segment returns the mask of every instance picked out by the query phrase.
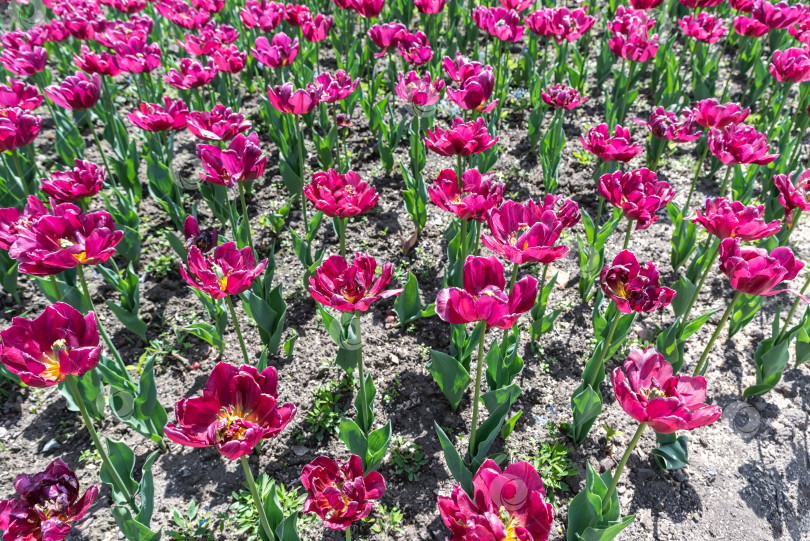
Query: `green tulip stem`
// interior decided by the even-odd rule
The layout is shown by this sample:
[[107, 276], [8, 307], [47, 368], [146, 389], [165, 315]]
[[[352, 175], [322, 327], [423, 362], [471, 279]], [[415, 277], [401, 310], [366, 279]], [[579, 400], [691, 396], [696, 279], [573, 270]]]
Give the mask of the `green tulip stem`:
[[49, 277], [52, 287], [54, 290], [55, 298], [59, 301], [60, 301], [62, 296], [60, 288], [55, 275], [51, 274]]
[[629, 243], [633, 228], [633, 220], [629, 218], [628, 217], [627, 224], [627, 228], [626, 233], [624, 238], [623, 249], [623, 250], [627, 250], [629, 245]]
[[728, 306], [716, 328], [704, 350], [696, 367], [693, 373], [693, 377], [704, 373], [707, 359], [710, 352], [714, 344], [718, 338], [726, 322], [731, 315], [735, 306], [744, 293], [738, 290]]
[[244, 222], [247, 232], [248, 244], [252, 251], [256, 250], [255, 249], [253, 244], [247, 205], [245, 197], [245, 190], [242, 182], [238, 182], [239, 194], [243, 217]]
[[101, 458], [104, 467], [110, 475], [118, 490], [125, 495], [128, 506], [132, 509], [133, 515], [137, 515], [139, 511], [133, 500], [129, 490], [118, 473], [113, 466], [106, 450], [103, 446], [98, 434], [88, 413], [86, 406], [78, 388], [75, 375], [66, 375], [65, 382], [74, 402], [79, 409], [82, 419]]
[[795, 209], [794, 213], [792, 217], [792, 223], [788, 230], [786, 235], [784, 239], [781, 244], [783, 246], [788, 246], [788, 242], [790, 237], [798, 224], [799, 219], [800, 220], [802, 213], [801, 209]]
[[226, 295], [226, 300], [234, 326], [237, 335], [244, 360], [246, 365], [251, 365], [249, 358], [239, 322], [236, 314], [233, 302], [230, 295]]
[[734, 166], [730, 165], [727, 167], [725, 176], [720, 188], [719, 193], [720, 197], [726, 197], [726, 190], [727, 190], [731, 172]]
[[[793, 83], [789, 82], [785, 84], [783, 90], [783, 94], [782, 98], [779, 102], [776, 113], [772, 119], [769, 128], [765, 134], [772, 134], [780, 120], [785, 104], [788, 99]], [[769, 109], [770, 112], [770, 106]]]
[[96, 132], [93, 121], [88, 118], [88, 125], [95, 142], [97, 148], [102, 158], [105, 169], [106, 174], [112, 179], [112, 171], [109, 166], [105, 153], [101, 146], [101, 144]]
[[332, 115], [333, 125], [335, 129], [336, 136], [335, 153], [335, 168], [338, 173], [342, 173], [341, 165], [340, 146], [340, 129], [337, 123], [337, 112], [338, 106], [336, 103], [332, 108]]
[[361, 428], [367, 436], [370, 431], [370, 421], [368, 418], [368, 412], [369, 408], [365, 385], [365, 375], [362, 348], [360, 312], [354, 312], [352, 319], [352, 324], [354, 325], [355, 337], [358, 349], [358, 362], [359, 395], [361, 406], [359, 413], [361, 424]]
[[351, 541], [351, 528], [352, 527], [348, 526], [345, 532], [346, 534], [345, 539], [346, 537], [346, 541]]
[[648, 424], [645, 423], [641, 423], [638, 428], [623, 455], [612, 478], [611, 484], [608, 488], [603, 499], [603, 502], [609, 502], [613, 492], [616, 488], [621, 475], [626, 464], [629, 458], [639, 441]]
[[[600, 351], [597, 364], [595, 365], [599, 366], [599, 370], [603, 372], [604, 370], [603, 366], [606, 359], [606, 356], [611, 347], [613, 337], [615, 333], [618, 323], [621, 317], [617, 309], [617, 311], [613, 318], [611, 325], [603, 342], [603, 346]], [[586, 382], [590, 385], [592, 383]]]
[[306, 237], [309, 226], [306, 201], [303, 189], [305, 183], [304, 178], [305, 168], [303, 151], [304, 147], [303, 132], [301, 128], [300, 121], [301, 115], [295, 115], [297, 136], [298, 140], [298, 157], [300, 176], [299, 180], [300, 190], [299, 196], [301, 205], [304, 228], [304, 238]]
[[[786, 317], [784, 325], [781, 331], [779, 332], [778, 337], [774, 342], [778, 342], [782, 340], [798, 307], [801, 297], [797, 295], [791, 308]], [[800, 292], [800, 295], [804, 295], [810, 285], [810, 274], [807, 279]]]
[[701, 157], [697, 164], [694, 175], [688, 194], [686, 201], [682, 210], [682, 214], [687, 214], [690, 203], [699, 178], [702, 171], [703, 165], [707, 157], [709, 149], [707, 142]]
[[472, 419], [469, 446], [469, 456], [471, 462], [474, 457], [474, 447], [476, 439], [480, 394], [481, 381], [486, 332], [486, 323], [484, 323], [479, 340], [477, 361], [476, 368], [476, 376], [474, 392]]
[[254, 502], [261, 526], [269, 539], [275, 539], [275, 535], [271, 528], [266, 514], [264, 508], [263, 503], [259, 494], [253, 474], [247, 460], [247, 456], [243, 455], [240, 458], [246, 480], [253, 498]]
[[347, 222], [347, 218], [338, 218], [338, 227], [339, 245], [340, 255], [345, 258], [346, 256], [345, 237]]
[[719, 239], [711, 249], [712, 251], [708, 264], [705, 269], [690, 300], [688, 305], [684, 313], [682, 320], [684, 327], [688, 322], [691, 311], [708, 276], [711, 271], [716, 260], [719, 254]]
[[[509, 284], [507, 289], [505, 291], [507, 295], [511, 295], [511, 293], [514, 288], [519, 271], [519, 264], [514, 262], [513, 266]], [[507, 340], [511, 330], [511, 327], [504, 329], [503, 339], [501, 348], [505, 356], [505, 351], [507, 344]]]
[[19, 156], [19, 151], [16, 149], [12, 151], [13, 160], [15, 165], [17, 175], [20, 181], [20, 183], [27, 197], [28, 196], [33, 195], [31, 191], [30, 187], [26, 181], [20, 161]]
[[113, 344], [111, 339], [103, 325], [99, 316], [95, 309], [88, 287], [84, 273], [84, 269], [83, 265], [78, 265], [77, 269], [83, 294], [92, 311], [96, 314], [96, 320], [99, 333], [107, 346], [120, 366], [123, 367], [124, 365], [123, 361], [117, 349]]

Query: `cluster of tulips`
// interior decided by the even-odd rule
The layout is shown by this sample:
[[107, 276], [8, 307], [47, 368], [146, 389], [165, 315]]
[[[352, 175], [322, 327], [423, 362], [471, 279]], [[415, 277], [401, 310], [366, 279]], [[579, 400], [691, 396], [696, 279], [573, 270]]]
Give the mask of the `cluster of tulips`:
[[[284, 4], [264, 0], [46, 0], [10, 4], [18, 16], [0, 34], [0, 201], [0, 285], [22, 305], [19, 273], [36, 283], [49, 305], [32, 320], [17, 316], [0, 335], [0, 375], [30, 387], [57, 387], [71, 410], [78, 411], [103, 464], [98, 477], [112, 489], [112, 514], [124, 538], [136, 541], [160, 539], [153, 526], [153, 465], [170, 441], [186, 447], [213, 447], [227, 459], [240, 461], [257, 510], [260, 539], [299, 540], [296, 514], [284, 514], [275, 495], [260, 495], [248, 458], [281, 433], [297, 413], [295, 404], [281, 402], [279, 374], [271, 364], [281, 348], [287, 308], [281, 283], [274, 284], [276, 239], [288, 233], [321, 322], [337, 347], [336, 364], [355, 378], [355, 415], [342, 417], [338, 432], [349, 453], [341, 457], [320, 456], [304, 467], [299, 478], [308, 495], [304, 509], [350, 539], [353, 524], [367, 517], [387, 490], [381, 469], [395, 428], [375, 415], [376, 386], [363, 358], [361, 317], [391, 298], [400, 326], [435, 315], [449, 324], [450, 351], [432, 350], [426, 367], [455, 412], [472, 385], [471, 424], [462, 452], [437, 423], [434, 428], [455, 485], [437, 504], [452, 541], [545, 541], [553, 528], [555, 510], [538, 473], [528, 462], [505, 463], [492, 444], [520, 429], [521, 331], [528, 326], [530, 348], [554, 329], [555, 262], [577, 253], [580, 297], [593, 305], [595, 348], [585, 364], [563, 429], [575, 445], [584, 441], [603, 410], [603, 386], [611, 358], [624, 351], [625, 361], [609, 373], [614, 396], [638, 427], [614, 471], [599, 474], [588, 465], [585, 486], [569, 504], [566, 540], [613, 540], [634, 518], [622, 515], [616, 489], [627, 462], [648, 425], [657, 433], [656, 465], [667, 470], [687, 466], [687, 439], [677, 434], [715, 423], [722, 411], [708, 399], [709, 356], [726, 325], [731, 337], [754, 319], [765, 297], [788, 291], [796, 297], [784, 319], [777, 311], [770, 334], [755, 350], [756, 381], [744, 396], [765, 394], [777, 385], [793, 354], [797, 366], [810, 360], [810, 310], [794, 322], [810, 280], [797, 291], [784, 285], [805, 268], [790, 249], [790, 238], [810, 204], [810, 170], [801, 172], [803, 141], [810, 117], [810, 7], [764, 0], [630, 0], [628, 5], [563, 7], [512, 0], [489, 6], [455, 0], [342, 0]], [[166, 233], [182, 277], [210, 318], [181, 329], [223, 352], [230, 321], [244, 364], [216, 363], [201, 395], [176, 402], [173, 422], [156, 398], [153, 354], [132, 374], [98, 316], [88, 282], [99, 276], [121, 296], [104, 304], [127, 331], [146, 339], [147, 326], [140, 316], [141, 205], [146, 196], [157, 202], [177, 232]], [[366, 130], [389, 176], [400, 163], [402, 206], [415, 227], [402, 246], [407, 252], [424, 234], [428, 214], [438, 209], [448, 218], [444, 282], [433, 303], [423, 305], [416, 276], [409, 273], [401, 288], [391, 286], [395, 266], [360, 251], [347, 259], [348, 222], [374, 210], [382, 194], [353, 168], [358, 156], [349, 141], [352, 130]], [[57, 458], [44, 471], [15, 478], [16, 498], [0, 501], [2, 541], [63, 540], [98, 497], [95, 485], [83, 494], [69, 465]], [[524, 135], [542, 168], [544, 195], [516, 202], [492, 171], [502, 150], [500, 132], [525, 97], [530, 106]], [[576, 199], [597, 202], [594, 218], [579, 203], [556, 192], [567, 183], [558, 175], [566, 142], [565, 115], [586, 105], [604, 108], [604, 122], [582, 130], [580, 161], [595, 162], [593, 191]], [[267, 177], [271, 143], [289, 200], [274, 202], [271, 240], [254, 242], [255, 191]], [[641, 262], [631, 249], [665, 212], [673, 225], [670, 261], [678, 282], [662, 287], [659, 262]], [[718, 310], [691, 317], [705, 283], [717, 268], [734, 291], [705, 346], [686, 345]], [[135, 453], [126, 443], [101, 437], [95, 424], [111, 416], [158, 446], [135, 473]], [[625, 352], [625, 342], [637, 316], [666, 310], [676, 315], [651, 346]], [[681, 207], [662, 166], [692, 143], [697, 163]], [[196, 176], [188, 179], [175, 166], [175, 137], [185, 129], [196, 142]], [[54, 129], [53, 148], [63, 166], [43, 172], [38, 143], [44, 139], [43, 104]], [[632, 120], [650, 133], [645, 145], [633, 139], [626, 119], [642, 91], [655, 106]], [[238, 306], [258, 330], [261, 354], [242, 331]], [[608, 242], [625, 221], [623, 245], [611, 259]], [[432, 181], [425, 181], [428, 151], [443, 165]], [[335, 240], [319, 232], [325, 217], [331, 218]], [[691, 376], [678, 374], [687, 362], [695, 361]], [[294, 356], [295, 333], [282, 348]], [[576, 249], [563, 243], [577, 228]], [[626, 168], [645, 154], [645, 168]], [[699, 192], [715, 195], [693, 206]], [[259, 103], [252, 117], [243, 103]], [[120, 397], [135, 405], [125, 412]]]

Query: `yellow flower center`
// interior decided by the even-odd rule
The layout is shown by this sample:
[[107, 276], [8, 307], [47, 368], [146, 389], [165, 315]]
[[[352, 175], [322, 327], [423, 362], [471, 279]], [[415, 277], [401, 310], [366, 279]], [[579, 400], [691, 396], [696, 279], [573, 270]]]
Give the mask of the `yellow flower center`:
[[217, 281], [220, 288], [223, 292], [227, 288], [228, 280], [228, 275], [225, 274], [221, 267], [217, 265], [213, 265], [213, 270], [217, 277]]
[[501, 507], [499, 511], [499, 515], [506, 529], [506, 537], [501, 541], [520, 541], [516, 533], [516, 529], [520, 524], [518, 519], [513, 515], [508, 512], [505, 508]]

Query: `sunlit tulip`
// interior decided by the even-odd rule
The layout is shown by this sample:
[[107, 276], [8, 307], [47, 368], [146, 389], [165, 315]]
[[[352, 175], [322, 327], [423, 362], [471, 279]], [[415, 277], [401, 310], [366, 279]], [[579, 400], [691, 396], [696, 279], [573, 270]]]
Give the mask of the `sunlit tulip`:
[[247, 59], [247, 53], [239, 50], [234, 44], [226, 47], [222, 47], [212, 53], [210, 57], [216, 67], [219, 71], [234, 74], [241, 72], [245, 67]]
[[737, 34], [747, 37], [760, 37], [768, 33], [770, 28], [752, 17], [742, 16], [735, 17], [733, 24], [734, 29]]
[[36, 137], [39, 134], [42, 123], [42, 117], [35, 115], [24, 109], [16, 107], [10, 107], [6, 108], [0, 108], [0, 152], [11, 150], [30, 144]]
[[178, 267], [183, 278], [190, 286], [203, 292], [215, 299], [220, 299], [230, 295], [238, 295], [249, 289], [254, 280], [262, 274], [267, 266], [269, 260], [263, 259], [257, 265], [250, 247], [245, 247], [239, 250], [234, 242], [229, 242], [215, 247], [214, 252], [205, 256], [197, 246], [190, 246], [187, 259], [188, 269], [181, 263]]
[[146, 131], [156, 132], [181, 129], [186, 127], [188, 111], [186, 104], [181, 99], [173, 100], [167, 96], [163, 98], [163, 105], [141, 102], [138, 108], [131, 112], [127, 113], [127, 117], [132, 124]]
[[248, 28], [257, 28], [266, 33], [273, 31], [279, 26], [283, 17], [284, 9], [283, 4], [264, 0], [259, 1], [255, 0], [246, 0], [245, 6], [240, 12], [240, 17], [244, 25]]
[[438, 102], [441, 96], [441, 92], [445, 85], [444, 81], [438, 78], [434, 82], [431, 78], [431, 74], [427, 73], [421, 78], [416, 71], [411, 71], [406, 74], [399, 73], [397, 82], [394, 87], [396, 93], [404, 102], [419, 107], [424, 107], [432, 105]]
[[315, 80], [315, 84], [321, 86], [321, 92], [320, 101], [326, 103], [335, 103], [346, 98], [354, 92], [358, 87], [360, 82], [360, 78], [352, 80], [351, 76], [343, 70], [339, 70], [333, 74], [326, 72], [320, 74]]
[[729, 238], [722, 241], [719, 250], [720, 270], [730, 279], [731, 287], [740, 292], [754, 295], [769, 296], [786, 291], [791, 291], [786, 289], [777, 290], [773, 289], [784, 281], [789, 281], [795, 278], [804, 266], [803, 262], [796, 260], [792, 250], [787, 247], [776, 247], [769, 254], [766, 250], [751, 246], [742, 246], [740, 239]]
[[18, 80], [9, 78], [6, 84], [0, 84], [0, 108], [16, 107], [29, 111], [33, 110], [41, 104], [43, 97], [39, 92], [37, 87]]
[[251, 129], [252, 125], [243, 114], [234, 112], [231, 108], [218, 103], [211, 111], [192, 111], [187, 113], [186, 118], [188, 130], [199, 139], [214, 141], [227, 141], [242, 133]]
[[673, 111], [669, 111], [659, 106], [653, 111], [648, 121], [642, 121], [636, 118], [635, 121], [646, 126], [649, 131], [654, 137], [678, 143], [689, 142], [696, 140], [702, 136], [703, 131], [696, 122], [696, 116], [694, 112], [687, 110], [683, 113], [683, 118], [679, 118], [678, 114]]
[[569, 246], [555, 245], [563, 229], [563, 223], [553, 210], [544, 210], [530, 200], [524, 204], [513, 201], [506, 201], [499, 207], [492, 209], [486, 217], [491, 235], [483, 234], [480, 239], [485, 246], [503, 258], [515, 264], [533, 263], [537, 262], [547, 264], [567, 256], [570, 252]]
[[766, 0], [755, 0], [753, 8], [751, 13], [753, 18], [766, 25], [772, 30], [787, 28], [803, 19], [807, 14], [807, 8], [800, 3], [791, 5], [784, 1], [780, 1], [774, 4]]
[[627, 162], [639, 155], [643, 152], [643, 146], [632, 142], [629, 130], [619, 125], [616, 126], [612, 136], [607, 124], [603, 123], [591, 129], [586, 134], [582, 134], [580, 138], [583, 147], [588, 151], [606, 162], [613, 161]]
[[188, 216], [184, 222], [183, 226], [184, 240], [184, 247], [188, 250], [193, 246], [197, 248], [203, 254], [209, 252], [217, 246], [218, 240], [218, 230], [214, 227], [201, 230], [198, 221], [194, 216]]
[[773, 181], [780, 194], [779, 201], [785, 209], [785, 216], [788, 227], [792, 226], [793, 213], [796, 208], [803, 212], [810, 210], [810, 169], [804, 171], [793, 180], [795, 176], [795, 172], [791, 172], [787, 174], [777, 174], [773, 176]]
[[471, 61], [465, 56], [460, 53], [457, 53], [454, 60], [447, 56], [442, 59], [442, 66], [448, 78], [457, 83], [462, 83], [468, 79], [477, 75], [483, 70], [485, 66], [479, 62]]
[[616, 55], [626, 60], [638, 62], [646, 62], [655, 56], [659, 47], [658, 43], [657, 34], [649, 36], [646, 30], [641, 31], [634, 31], [628, 34], [613, 34], [609, 41], [609, 49]]
[[54, 171], [48, 179], [43, 179], [40, 187], [43, 192], [61, 202], [75, 202], [95, 195], [101, 190], [106, 174], [105, 168], [84, 160], [75, 159], [75, 164], [72, 170]]
[[675, 197], [675, 192], [668, 182], [659, 181], [655, 172], [644, 168], [628, 172], [618, 171], [614, 173], [602, 175], [598, 183], [598, 193], [612, 205], [622, 210], [623, 216], [636, 222], [636, 230], [647, 229], [659, 219], [657, 212], [665, 207]]
[[334, 18], [330, 15], [325, 16], [321, 14], [316, 14], [314, 17], [304, 20], [301, 26], [303, 36], [310, 42], [316, 43], [324, 41], [328, 35], [334, 24]]
[[617, 255], [611, 264], [604, 267], [600, 274], [600, 286], [605, 295], [616, 303], [617, 308], [623, 313], [640, 312], [651, 312], [668, 306], [672, 301], [675, 295], [675, 291], [666, 287], [661, 287], [659, 282], [660, 276], [655, 266], [650, 262], [640, 265], [632, 252], [625, 250]]
[[504, 184], [493, 182], [494, 174], [482, 174], [476, 169], [470, 169], [462, 173], [461, 187], [455, 171], [451, 169], [444, 169], [428, 189], [429, 198], [440, 208], [457, 216], [463, 220], [475, 220], [479, 222], [484, 222], [489, 211], [500, 204], [502, 200], [502, 195], [505, 188]]
[[747, 206], [737, 201], [730, 201], [722, 197], [706, 199], [704, 215], [698, 209], [693, 222], [701, 224], [711, 234], [721, 239], [732, 238], [738, 238], [744, 241], [754, 241], [769, 237], [781, 231], [781, 220], [775, 220], [769, 223], [764, 220], [765, 205]]
[[521, 20], [519, 13], [513, 10], [506, 9], [502, 7], [494, 7], [478, 6], [473, 9], [472, 18], [475, 24], [482, 30], [502, 41], [511, 42], [516, 42], [521, 40], [526, 27], [520, 24]]
[[304, 193], [317, 209], [327, 216], [335, 218], [347, 218], [366, 213], [376, 205], [379, 197], [374, 186], [370, 186], [361, 179], [360, 175], [351, 170], [343, 175], [332, 169], [326, 171], [314, 173], [311, 183], [304, 187]]
[[754, 4], [754, 0], [729, 0], [729, 4], [732, 9], [739, 12], [745, 13], [749, 13], [753, 10]]
[[86, 73], [103, 75], [108, 76], [116, 76], [122, 72], [116, 61], [116, 57], [110, 53], [104, 52], [93, 52], [87, 45], [81, 44], [81, 55], [74, 55], [74, 61], [77, 67]]
[[255, 48], [251, 48], [252, 55], [261, 63], [273, 69], [290, 65], [297, 56], [299, 49], [299, 43], [298, 38], [291, 39], [288, 35], [283, 32], [275, 34], [270, 43], [264, 35], [256, 39]]
[[40, 199], [31, 194], [26, 200], [26, 204], [21, 212], [17, 207], [0, 208], [0, 249], [7, 251], [17, 238], [20, 231], [30, 227], [41, 217], [49, 215], [50, 211]]
[[295, 89], [292, 82], [288, 82], [281, 85], [267, 87], [268, 98], [270, 102], [279, 112], [300, 115], [308, 113], [316, 107], [320, 100], [322, 92], [322, 87], [316, 84], [310, 83], [303, 88]]
[[541, 91], [541, 98], [547, 104], [555, 108], [559, 108], [569, 110], [576, 108], [585, 103], [589, 98], [589, 96], [583, 96], [579, 91], [574, 88], [565, 86], [558, 83], [554, 86]]
[[311, 17], [311, 13], [308, 6], [302, 3], [300, 4], [288, 3], [284, 5], [283, 19], [292, 26], [297, 27], [301, 26], [303, 22]]
[[157, 0], [153, 5], [158, 13], [173, 23], [185, 29], [199, 29], [209, 22], [211, 16], [208, 11], [194, 8], [182, 0]]
[[550, 8], [543, 8], [525, 16], [524, 21], [529, 29], [534, 33], [540, 36], [553, 38], [558, 43], [565, 41], [574, 42], [592, 28], [595, 22], [594, 17], [588, 15], [586, 8], [579, 8], [572, 10], [564, 6]]
[[267, 158], [262, 154], [257, 134], [254, 132], [247, 136], [238, 133], [230, 142], [226, 150], [216, 145], [204, 144], [198, 144], [196, 151], [204, 166], [205, 172], [199, 174], [202, 180], [229, 188], [233, 188], [240, 182], [255, 180], [263, 175], [266, 165]]
[[164, 81], [175, 88], [188, 90], [199, 88], [208, 84], [216, 77], [217, 71], [213, 61], [209, 60], [205, 66], [197, 60], [189, 58], [184, 58], [180, 60], [180, 69], [172, 68], [169, 71], [164, 77]]
[[494, 89], [495, 80], [495, 76], [491, 67], [486, 65], [478, 74], [470, 76], [462, 82], [458, 89], [447, 87], [447, 96], [457, 105], [462, 109], [475, 111], [479, 113], [483, 113], [491, 111], [497, 106], [498, 100], [487, 103], [491, 96]]
[[783, 51], [777, 50], [773, 52], [771, 62], [769, 66], [769, 72], [778, 82], [801, 83], [810, 80], [810, 54], [806, 49], [800, 48], [790, 48]]
[[400, 35], [397, 41], [397, 50], [401, 57], [407, 62], [415, 66], [420, 66], [430, 61], [433, 57], [433, 52], [425, 33], [421, 31], [417, 31], [414, 35], [406, 31]]
[[727, 27], [723, 26], [724, 20], [709, 13], [704, 11], [696, 15], [690, 15], [678, 20], [678, 24], [686, 35], [697, 40], [707, 43], [715, 43], [728, 31]]
[[721, 130], [731, 125], [743, 123], [750, 113], [750, 108], [743, 108], [740, 104], [731, 102], [721, 104], [716, 98], [710, 98], [697, 102], [692, 110], [697, 123], [705, 128], [715, 128]]
[[84, 110], [93, 107], [99, 99], [101, 90], [101, 82], [100, 75], [96, 73], [89, 77], [84, 72], [76, 72], [74, 76], [69, 76], [59, 85], [50, 85], [44, 89], [44, 94], [55, 104], [66, 109], [73, 110]]
[[767, 142], [767, 134], [757, 132], [753, 126], [738, 124], [729, 126], [722, 131], [712, 128], [709, 133], [708, 139], [709, 149], [713, 155], [725, 165], [748, 164], [766, 165], [778, 158], [780, 154], [768, 154], [770, 146]]
[[375, 45], [381, 49], [379, 52], [375, 53], [374, 57], [380, 57], [386, 54], [391, 47], [396, 48], [398, 44], [399, 39], [408, 32], [406, 27], [401, 23], [378, 23], [373, 25], [368, 31], [367, 35]]
[[466, 123], [460, 118], [456, 118], [449, 129], [445, 130], [437, 126], [433, 130], [429, 129], [425, 143], [428, 149], [437, 154], [444, 156], [460, 156], [465, 157], [485, 151], [497, 143], [498, 137], [493, 138], [489, 135], [484, 119], [480, 117], [473, 121]]
[[414, 0], [415, 7], [416, 7], [419, 13], [430, 14], [437, 14], [441, 12], [446, 4], [448, 0]]
[[147, 73], [152, 71], [161, 65], [161, 51], [157, 43], [147, 44], [145, 39], [139, 39], [134, 37], [124, 42], [117, 42], [114, 46], [117, 65], [124, 71], [130, 73]]
[[309, 293], [316, 301], [342, 312], [366, 312], [375, 301], [402, 294], [403, 289], [386, 289], [393, 275], [393, 265], [387, 262], [382, 265], [380, 275], [376, 277], [377, 262], [372, 256], [357, 252], [350, 266], [346, 259], [339, 255], [329, 256], [309, 279]]

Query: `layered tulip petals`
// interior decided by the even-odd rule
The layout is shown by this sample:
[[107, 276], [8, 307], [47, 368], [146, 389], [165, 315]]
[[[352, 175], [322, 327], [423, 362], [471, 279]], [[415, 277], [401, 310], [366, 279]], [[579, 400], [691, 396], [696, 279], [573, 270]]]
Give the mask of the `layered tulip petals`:
[[658, 220], [657, 212], [665, 207], [675, 197], [675, 190], [666, 182], [657, 180], [657, 174], [645, 168], [625, 173], [618, 171], [616, 173], [603, 175], [598, 182], [598, 193], [614, 206], [622, 210], [625, 217], [636, 222], [636, 230], [647, 229]]
[[719, 252], [720, 270], [730, 279], [731, 285], [735, 290], [752, 295], [771, 296], [784, 291], [792, 291], [788, 289], [774, 290], [781, 282], [793, 280], [805, 265], [803, 262], [796, 260], [792, 250], [786, 247], [776, 247], [769, 253], [764, 249], [748, 246], [742, 246], [739, 239], [728, 238], [721, 242]]
[[393, 265], [387, 262], [382, 265], [380, 276], [376, 277], [377, 261], [367, 254], [356, 253], [351, 265], [344, 257], [337, 255], [329, 256], [309, 279], [309, 292], [316, 301], [342, 312], [367, 311], [375, 301], [401, 294], [403, 289], [386, 289], [393, 275]]
[[617, 255], [611, 264], [604, 267], [600, 274], [600, 285], [604, 294], [615, 302], [618, 309], [624, 313], [639, 312], [651, 312], [668, 306], [672, 301], [675, 295], [675, 291], [669, 288], [660, 286], [660, 276], [658, 271], [652, 263], [639, 264], [634, 254], [628, 250], [624, 250]]

